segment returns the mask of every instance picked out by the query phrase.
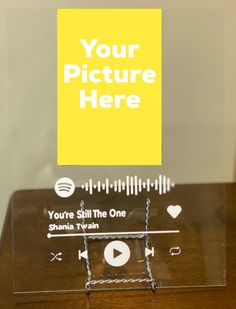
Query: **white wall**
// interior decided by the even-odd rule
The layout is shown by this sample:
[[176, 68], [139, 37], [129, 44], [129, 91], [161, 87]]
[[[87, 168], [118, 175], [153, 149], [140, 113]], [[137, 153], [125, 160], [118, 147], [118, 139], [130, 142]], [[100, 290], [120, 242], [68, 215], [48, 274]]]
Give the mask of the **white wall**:
[[[121, 6], [177, 8], [178, 10], [167, 10], [164, 14], [163, 47], [163, 79], [164, 161], [163, 168], [143, 167], [85, 167], [56, 167], [56, 46], [55, 35], [56, 31], [55, 8], [67, 6], [78, 7], [78, 1], [34, 1], [0, 0], [0, 143], [0, 172], [2, 176], [0, 180], [0, 231], [2, 225], [9, 198], [14, 190], [29, 188], [52, 187], [57, 177], [64, 175], [72, 176], [78, 184], [89, 177], [96, 179], [107, 177], [114, 178], [123, 177], [127, 174], [134, 174], [145, 177], [153, 177], [163, 171], [179, 183], [236, 181], [236, 146], [236, 100], [234, 80], [236, 65], [236, 44], [235, 40], [236, 18], [236, 10], [229, 1], [180, 1], [146, 1], [116, 1]], [[111, 1], [84, 1], [79, 4], [88, 8], [87, 2], [91, 7], [110, 6]], [[224, 8], [224, 12], [209, 8]], [[195, 8], [191, 10], [179, 10], [181, 8]], [[208, 8], [208, 10], [198, 10], [202, 8]]]

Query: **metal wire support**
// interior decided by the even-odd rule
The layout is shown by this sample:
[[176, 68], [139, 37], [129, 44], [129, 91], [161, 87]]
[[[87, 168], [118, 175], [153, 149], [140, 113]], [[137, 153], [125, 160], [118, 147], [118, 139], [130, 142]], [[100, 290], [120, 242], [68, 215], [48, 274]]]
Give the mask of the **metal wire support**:
[[[151, 287], [154, 292], [157, 287], [157, 284], [155, 279], [153, 277], [151, 269], [151, 265], [149, 256], [145, 256], [146, 266], [147, 274], [149, 278], [151, 283]], [[146, 201], [145, 221], [145, 231], [147, 232], [149, 229], [149, 217], [151, 202], [149, 198], [147, 198]], [[145, 233], [145, 247], [148, 249], [150, 249], [149, 240], [149, 234], [147, 233]]]
[[[84, 236], [83, 235], [84, 241], [84, 247], [85, 251], [87, 251], [86, 265], [87, 275], [87, 281], [85, 283], [85, 288], [88, 294], [89, 292], [90, 294], [90, 288], [92, 273], [91, 274], [90, 260], [88, 248], [88, 242], [86, 234], [85, 225], [85, 220], [83, 216], [82, 218], [82, 228]], [[81, 210], [84, 212], [85, 208], [85, 204], [83, 200], [81, 200], [80, 205]]]
[[[145, 247], [150, 250], [149, 239], [149, 234], [147, 233], [149, 229], [149, 218], [151, 202], [149, 198], [146, 199], [145, 216], [145, 233], [141, 234], [133, 235], [102, 235], [96, 236], [86, 235], [85, 224], [85, 220], [82, 216], [82, 228], [84, 236], [83, 235], [84, 241], [84, 248], [87, 252], [86, 265], [87, 275], [87, 279], [85, 283], [85, 288], [88, 294], [90, 293], [91, 285], [102, 284], [117, 284], [122, 283], [126, 284], [133, 283], [141, 283], [145, 282], [150, 283], [152, 291], [156, 291], [157, 285], [156, 281], [153, 277], [151, 269], [151, 265], [149, 256], [145, 256], [145, 261], [147, 274], [148, 278], [136, 278], [108, 279], [92, 280], [92, 274], [90, 264], [90, 258], [88, 248], [88, 239], [96, 240], [119, 239], [145, 239]], [[83, 200], [81, 200], [80, 205], [81, 210], [84, 212], [85, 208], [85, 204]]]

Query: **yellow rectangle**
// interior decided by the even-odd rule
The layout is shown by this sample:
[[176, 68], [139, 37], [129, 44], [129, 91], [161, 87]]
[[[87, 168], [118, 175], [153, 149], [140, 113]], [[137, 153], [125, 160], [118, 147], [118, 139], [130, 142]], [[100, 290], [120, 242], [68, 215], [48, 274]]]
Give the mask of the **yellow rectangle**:
[[58, 86], [57, 163], [61, 165], [160, 165], [162, 161], [162, 112], [161, 108], [162, 80], [162, 25], [160, 9], [58, 9]]

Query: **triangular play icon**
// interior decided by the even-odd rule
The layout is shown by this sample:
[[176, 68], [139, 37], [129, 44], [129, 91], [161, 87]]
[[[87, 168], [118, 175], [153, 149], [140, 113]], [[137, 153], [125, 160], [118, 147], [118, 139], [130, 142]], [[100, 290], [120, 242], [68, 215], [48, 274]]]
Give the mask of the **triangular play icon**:
[[121, 251], [114, 248], [113, 249], [113, 259], [114, 259], [121, 255], [122, 254], [124, 253], [122, 252]]

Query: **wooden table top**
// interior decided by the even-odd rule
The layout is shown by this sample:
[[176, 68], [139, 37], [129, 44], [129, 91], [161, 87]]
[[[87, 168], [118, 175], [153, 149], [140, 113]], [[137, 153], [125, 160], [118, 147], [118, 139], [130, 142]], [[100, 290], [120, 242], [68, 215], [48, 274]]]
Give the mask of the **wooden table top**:
[[12, 240], [10, 217], [10, 209], [6, 218], [5, 226], [1, 241], [0, 262], [0, 308], [6, 309], [11, 308], [28, 309], [49, 308], [47, 309], [86, 308], [159, 308], [159, 309], [166, 308], [170, 309], [207, 308], [221, 309], [236, 308], [236, 241], [236, 184], [226, 184], [226, 220], [227, 224], [226, 233], [227, 263], [227, 287], [197, 288], [160, 289], [153, 293], [149, 290], [111, 291], [99, 291], [93, 292], [89, 295], [83, 292], [75, 293], [58, 293], [43, 295], [17, 295], [13, 294]]

